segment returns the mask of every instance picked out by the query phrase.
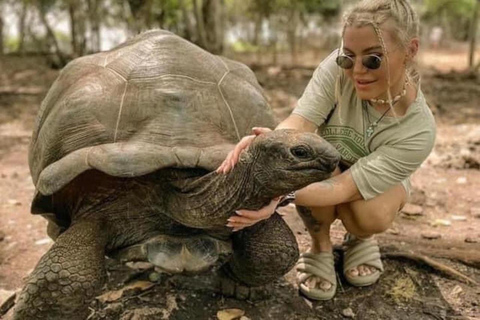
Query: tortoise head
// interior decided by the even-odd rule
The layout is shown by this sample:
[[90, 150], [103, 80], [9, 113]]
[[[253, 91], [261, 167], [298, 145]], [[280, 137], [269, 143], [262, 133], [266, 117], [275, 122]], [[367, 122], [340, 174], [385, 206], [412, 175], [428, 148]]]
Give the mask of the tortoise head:
[[263, 192], [269, 195], [276, 196], [300, 189], [314, 182], [321, 181], [330, 177], [331, 173], [334, 171], [340, 160], [340, 155], [335, 148], [319, 136], [317, 134], [301, 132], [295, 130], [285, 129], [283, 130], [277, 130], [257, 136], [250, 146], [245, 156], [245, 160], [252, 164], [251, 169], [255, 182]]

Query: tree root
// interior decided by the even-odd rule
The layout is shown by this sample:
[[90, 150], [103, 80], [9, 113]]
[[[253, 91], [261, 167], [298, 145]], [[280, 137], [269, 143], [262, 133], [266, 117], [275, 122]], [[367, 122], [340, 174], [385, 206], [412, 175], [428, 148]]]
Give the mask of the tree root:
[[427, 256], [415, 253], [411, 251], [409, 252], [383, 252], [381, 257], [396, 259], [407, 259], [430, 266], [432, 268], [467, 284], [480, 285], [475, 280], [452, 268], [433, 259]]
[[0, 305], [0, 318], [1, 318], [15, 305], [15, 301], [17, 294], [16, 292], [12, 294]]

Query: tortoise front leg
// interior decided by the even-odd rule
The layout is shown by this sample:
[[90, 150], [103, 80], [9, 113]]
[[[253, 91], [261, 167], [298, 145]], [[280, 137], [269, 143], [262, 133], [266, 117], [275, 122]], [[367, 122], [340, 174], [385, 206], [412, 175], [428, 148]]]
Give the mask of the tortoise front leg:
[[[253, 299], [252, 294], [263, 286], [285, 275], [294, 265], [297, 261], [299, 256], [298, 246], [294, 235], [283, 219], [276, 213], [268, 219], [258, 223], [237, 233], [233, 233], [233, 257], [223, 268], [222, 272], [237, 283], [234, 287], [223, 281], [222, 286], [222, 292], [227, 295], [232, 295], [238, 298], [248, 298]], [[253, 290], [246, 290], [249, 288]]]
[[51, 320], [70, 319], [85, 319], [88, 314], [88, 306], [91, 300], [96, 296], [103, 285], [106, 275], [104, 260], [106, 235], [102, 234], [100, 221], [84, 220], [75, 223], [58, 237], [54, 245], [41, 259], [28, 279], [26, 284], [22, 291], [15, 309], [14, 320], [20, 320], [47, 319]]

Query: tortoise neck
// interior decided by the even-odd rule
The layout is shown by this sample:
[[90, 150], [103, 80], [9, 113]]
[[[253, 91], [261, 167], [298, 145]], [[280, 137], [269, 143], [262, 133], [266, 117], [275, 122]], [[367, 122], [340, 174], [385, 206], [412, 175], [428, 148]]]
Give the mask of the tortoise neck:
[[252, 170], [254, 163], [251, 161], [246, 161], [243, 157], [235, 168], [226, 174], [220, 174], [213, 172], [199, 178], [193, 178], [186, 181], [182, 182], [182, 186], [174, 188], [175, 195], [167, 197], [168, 201], [167, 208], [168, 212], [175, 212], [176, 220], [188, 226], [200, 228], [223, 227], [227, 224], [227, 219], [235, 214], [235, 210], [242, 209], [257, 210], [269, 203], [274, 196], [264, 195], [260, 186], [256, 186]]

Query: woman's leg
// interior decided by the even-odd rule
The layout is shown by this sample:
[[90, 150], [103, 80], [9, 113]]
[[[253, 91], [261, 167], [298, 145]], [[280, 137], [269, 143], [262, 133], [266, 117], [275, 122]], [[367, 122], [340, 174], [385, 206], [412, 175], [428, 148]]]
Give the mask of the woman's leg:
[[[359, 238], [368, 238], [374, 234], [383, 232], [390, 227], [397, 213], [406, 201], [407, 196], [403, 185], [397, 185], [384, 193], [368, 201], [360, 200], [335, 206], [327, 207], [316, 207], [310, 208], [297, 206], [297, 209], [304, 223], [308, 230], [312, 240], [311, 253], [332, 252], [332, 244], [330, 238], [330, 225], [338, 218], [341, 220], [348, 232]], [[311, 277], [305, 284], [311, 288], [320, 288], [327, 291], [332, 285], [323, 279], [315, 277]], [[352, 276], [361, 276], [368, 275], [375, 272], [375, 268], [361, 265], [356, 268], [351, 269], [348, 273]]]
[[[390, 227], [397, 213], [403, 206], [407, 199], [407, 194], [403, 186], [400, 184], [388, 190], [384, 193], [368, 201], [360, 200], [338, 205], [336, 209], [339, 218], [342, 222], [348, 232], [361, 239], [368, 238], [375, 234], [382, 233]], [[375, 268], [361, 265], [348, 271], [349, 275], [354, 277], [368, 275], [375, 272]]]

